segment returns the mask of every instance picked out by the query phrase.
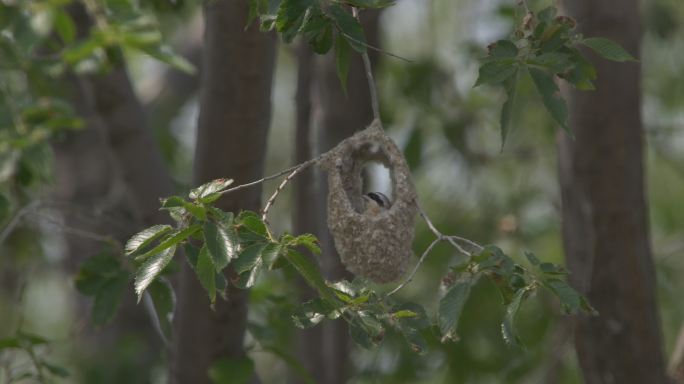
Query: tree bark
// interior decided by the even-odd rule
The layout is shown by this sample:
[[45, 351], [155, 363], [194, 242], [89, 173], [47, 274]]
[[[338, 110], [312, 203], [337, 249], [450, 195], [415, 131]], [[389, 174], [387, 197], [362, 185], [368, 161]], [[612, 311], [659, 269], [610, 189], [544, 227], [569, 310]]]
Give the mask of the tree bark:
[[[614, 63], [591, 56], [598, 73], [595, 92], [569, 91], [570, 126], [576, 136], [575, 142], [563, 134], [559, 146], [559, 156], [562, 202], [564, 246], [572, 284], [586, 295], [599, 312], [599, 317], [578, 317], [575, 326], [575, 345], [585, 381], [589, 383], [666, 383], [659, 319], [655, 294], [655, 272], [651, 255], [644, 182], [643, 159], [643, 131], [641, 122], [640, 67], [639, 63]], [[581, 32], [586, 36], [603, 36], [617, 41], [637, 58], [641, 34], [638, 0], [578, 0], [564, 2], [566, 8], [579, 22]]]
[[[275, 55], [275, 35], [260, 32], [254, 25], [245, 30], [248, 7], [246, 1], [218, 0], [204, 4], [205, 29], [200, 108], [194, 172], [194, 183], [199, 184], [221, 177], [233, 178], [239, 184], [260, 178], [263, 174], [266, 142], [271, 113], [271, 89]], [[171, 369], [171, 381], [175, 383], [208, 383], [207, 371], [214, 360], [220, 357], [244, 357], [243, 341], [246, 327], [247, 303], [247, 291], [229, 288], [227, 301], [218, 300], [213, 311], [210, 307], [208, 298], [193, 272], [185, 265], [182, 271], [177, 314], [174, 353]], [[235, 212], [243, 209], [258, 210], [260, 206], [261, 187], [255, 187], [238, 191], [223, 198], [216, 204], [222, 209]]]

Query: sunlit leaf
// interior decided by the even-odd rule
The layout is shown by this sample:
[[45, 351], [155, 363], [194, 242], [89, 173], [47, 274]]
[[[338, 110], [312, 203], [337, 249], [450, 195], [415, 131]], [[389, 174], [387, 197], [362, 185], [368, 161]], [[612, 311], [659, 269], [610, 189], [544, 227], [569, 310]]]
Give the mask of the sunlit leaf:
[[138, 302], [139, 302], [144, 291], [169, 263], [175, 254], [176, 246], [172, 245], [161, 252], [149, 257], [138, 270], [135, 277], [135, 290], [138, 297]]
[[232, 230], [216, 224], [208, 220], [204, 225], [204, 235], [205, 243], [211, 255], [217, 271], [220, 271], [227, 266], [230, 261], [236, 257], [237, 252], [238, 242], [232, 234]]
[[189, 196], [192, 199], [199, 199], [204, 198], [215, 193], [222, 191], [233, 183], [233, 179], [216, 179], [200, 186], [190, 191]]
[[140, 249], [143, 249], [159, 237], [171, 231], [172, 227], [168, 225], [155, 225], [144, 230], [131, 237], [127, 242], [125, 246], [125, 251], [126, 255], [130, 255]]

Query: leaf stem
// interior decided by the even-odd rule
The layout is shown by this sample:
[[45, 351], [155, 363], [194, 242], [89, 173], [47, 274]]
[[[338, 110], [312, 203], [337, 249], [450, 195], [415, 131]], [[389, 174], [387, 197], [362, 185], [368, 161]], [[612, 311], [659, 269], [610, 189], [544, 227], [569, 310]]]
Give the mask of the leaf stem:
[[[367, 50], [361, 54], [369, 87], [370, 94], [374, 120], [380, 121], [380, 117], [378, 97], [375, 81], [373, 76], [371, 63], [368, 55]], [[356, 7], [352, 7], [352, 14], [360, 23], [359, 12]]]

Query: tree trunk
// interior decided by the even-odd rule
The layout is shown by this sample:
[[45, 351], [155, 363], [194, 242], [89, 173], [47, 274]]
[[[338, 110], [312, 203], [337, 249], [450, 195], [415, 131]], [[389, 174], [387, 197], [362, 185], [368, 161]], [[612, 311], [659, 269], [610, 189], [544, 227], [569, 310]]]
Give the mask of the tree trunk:
[[[643, 135], [640, 112], [640, 65], [636, 63], [614, 63], [592, 56], [598, 75], [595, 92], [569, 91], [570, 126], [576, 135], [575, 142], [563, 134], [559, 147], [564, 246], [572, 284], [586, 295], [600, 313], [599, 317], [582, 317], [576, 320], [575, 345], [585, 381], [589, 383], [666, 383], [661, 341], [660, 325], [655, 295], [655, 274], [650, 248], [643, 170]], [[637, 58], [641, 34], [638, 0], [578, 0], [565, 2], [566, 8], [579, 22], [581, 32], [586, 36], [602, 36], [615, 40]]]
[[[233, 178], [237, 184], [259, 179], [263, 173], [267, 134], [271, 115], [271, 89], [275, 55], [275, 35], [260, 32], [254, 25], [245, 30], [248, 7], [245, 0], [215, 0], [204, 4], [205, 29], [200, 112], [195, 160], [195, 185], [223, 177]], [[222, 357], [239, 357], [244, 355], [243, 342], [246, 327], [247, 291], [230, 288], [227, 301], [218, 300], [213, 311], [210, 307], [207, 295], [188, 266], [183, 266], [175, 326], [176, 331], [173, 361], [171, 367], [171, 381], [175, 383], [208, 383], [207, 370], [215, 359]], [[253, 187], [225, 196], [217, 205], [224, 210], [236, 212], [242, 209], [256, 210], [260, 208], [261, 187]]]
[[[372, 120], [373, 116], [368, 85], [361, 57], [356, 54], [351, 55], [346, 96], [337, 75], [334, 57], [330, 54], [315, 59], [312, 79], [305, 78], [307, 70], [303, 70], [301, 62], [298, 83], [298, 130], [297, 143], [299, 148], [306, 141], [311, 140], [310, 134], [303, 125], [313, 119], [317, 132], [318, 152], [322, 153], [332, 148], [344, 139], [365, 128]], [[304, 355], [304, 363], [317, 382], [329, 384], [346, 383], [349, 376], [350, 370], [349, 364], [350, 344], [346, 323], [342, 320], [327, 322], [312, 330], [300, 334], [300, 350]], [[324, 256], [321, 260], [323, 273], [326, 278], [333, 281], [351, 277], [339, 260], [331, 236], [327, 230], [326, 219], [327, 183], [323, 175], [319, 175], [317, 183], [309, 182], [309, 190], [302, 188], [297, 190], [295, 211], [301, 216], [312, 209], [320, 213], [314, 233], [319, 238]], [[378, 46], [378, 12], [368, 12], [362, 15], [362, 22], [369, 45]], [[310, 96], [305, 84], [306, 80], [314, 82], [309, 87], [313, 87]], [[307, 108], [311, 110], [313, 117], [304, 117]], [[376, 63], [376, 56], [372, 55], [371, 60]], [[312, 103], [304, 107], [303, 103]]]

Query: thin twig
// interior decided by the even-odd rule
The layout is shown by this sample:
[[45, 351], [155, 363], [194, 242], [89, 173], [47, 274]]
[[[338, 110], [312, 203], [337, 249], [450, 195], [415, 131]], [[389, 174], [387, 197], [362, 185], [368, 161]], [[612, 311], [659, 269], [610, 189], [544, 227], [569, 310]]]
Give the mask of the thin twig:
[[413, 63], [415, 61], [384, 50], [378, 47], [371, 45], [366, 42], [361, 41], [346, 33], [341, 34], [347, 39], [355, 42], [366, 47], [367, 48], [385, 55], [402, 60], [409, 63]]
[[[376, 85], [373, 76], [371, 64], [367, 51], [361, 54], [368, 82], [371, 100], [371, 104], [373, 112], [374, 120], [380, 120], [380, 115], [378, 97]], [[355, 18], [360, 21], [358, 9], [352, 6], [352, 12]]]
[[239, 185], [221, 192], [220, 191], [221, 195], [227, 194], [239, 190], [249, 187], [257, 185], [269, 180], [275, 179], [293, 171], [300, 168], [300, 171], [314, 164], [320, 160], [325, 154], [325, 153], [318, 156], [300, 164], [291, 167], [274, 174], [255, 181], [244, 184]]
[[42, 200], [35, 200], [18, 210], [14, 216], [10, 221], [0, 233], [0, 244], [2, 244], [5, 240], [13, 231], [23, 217], [28, 214], [42, 204]]
[[267, 202], [262, 211], [262, 221], [267, 222], [267, 215], [268, 211], [275, 201], [278, 195], [281, 191], [293, 177], [299, 173], [305, 167], [301, 166], [296, 168], [283, 180], [270, 197]]
[[420, 258], [418, 262], [414, 267], [407, 279], [395, 288], [386, 295], [388, 297], [392, 295], [401, 289], [412, 281], [415, 275], [422, 264], [435, 245], [440, 242], [446, 238], [440, 236], [433, 240], [433, 241], [423, 253]]

